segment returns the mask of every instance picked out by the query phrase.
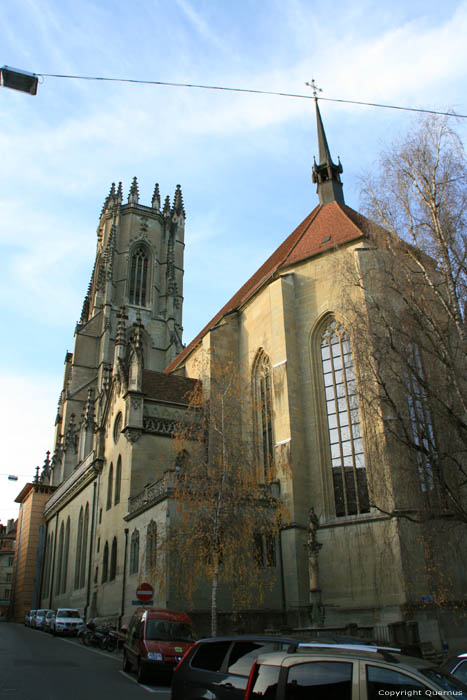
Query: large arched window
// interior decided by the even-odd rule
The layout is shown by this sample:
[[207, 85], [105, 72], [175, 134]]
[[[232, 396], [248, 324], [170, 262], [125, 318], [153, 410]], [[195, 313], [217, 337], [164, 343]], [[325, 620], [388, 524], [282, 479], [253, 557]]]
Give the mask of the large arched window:
[[58, 548], [57, 560], [56, 571], [57, 575], [56, 579], [55, 592], [58, 595], [61, 591], [61, 586], [62, 564], [63, 559], [64, 539], [64, 525], [62, 521], [59, 533]]
[[61, 578], [62, 582], [61, 589], [62, 593], [65, 593], [67, 588], [68, 569], [68, 565], [70, 542], [70, 519], [68, 516], [67, 520], [65, 532], [64, 547]]
[[334, 318], [330, 318], [321, 336], [320, 348], [322, 373], [324, 384], [330, 453], [336, 512], [336, 516], [352, 515], [369, 511], [368, 493], [360, 415], [350, 339], [346, 331]]
[[418, 470], [420, 490], [424, 493], [433, 491], [435, 486], [434, 475], [436, 471], [437, 451], [432, 414], [425, 386], [426, 380], [420, 349], [417, 344], [411, 343], [407, 350], [407, 368], [405, 372], [408, 394], [409, 415], [413, 444], [416, 449], [416, 457]]
[[50, 587], [51, 568], [53, 551], [53, 537], [51, 533], [50, 533], [47, 539], [47, 546], [45, 560], [45, 567], [43, 585], [43, 597], [47, 597], [49, 595]]
[[117, 539], [118, 538], [114, 537], [112, 542], [110, 560], [109, 581], [113, 581], [116, 577], [117, 561]]
[[102, 583], [105, 583], [108, 579], [109, 557], [109, 551], [108, 542], [106, 542], [104, 546], [103, 556], [102, 571]]
[[80, 587], [80, 577], [81, 557], [81, 553], [83, 530], [83, 523], [84, 517], [83, 508], [81, 507], [79, 514], [76, 547], [75, 570], [75, 577], [74, 586], [76, 590]]
[[139, 569], [139, 531], [135, 529], [131, 536], [130, 551], [130, 560], [129, 573], [134, 574], [138, 573]]
[[121, 456], [119, 456], [117, 461], [116, 470], [115, 480], [114, 497], [114, 504], [117, 505], [120, 501], [121, 484], [122, 468], [122, 463]]
[[157, 526], [156, 521], [152, 520], [147, 527], [146, 536], [146, 571], [149, 573], [153, 573], [157, 563]]
[[110, 467], [108, 475], [107, 490], [107, 496], [106, 509], [108, 510], [111, 508], [112, 504], [113, 479], [113, 464], [111, 464]]
[[84, 519], [82, 539], [81, 554], [80, 578], [79, 583], [80, 588], [84, 587], [85, 583], [86, 573], [86, 561], [87, 547], [89, 524], [89, 504], [86, 504]]
[[148, 295], [148, 268], [149, 258], [145, 245], [139, 245], [134, 251], [131, 256], [130, 262], [129, 279], [129, 303], [140, 306], [146, 306]]
[[253, 367], [252, 381], [253, 385], [253, 404], [256, 445], [261, 478], [266, 478], [274, 459], [273, 428], [272, 396], [271, 381], [271, 368], [269, 358], [261, 349], [257, 355]]

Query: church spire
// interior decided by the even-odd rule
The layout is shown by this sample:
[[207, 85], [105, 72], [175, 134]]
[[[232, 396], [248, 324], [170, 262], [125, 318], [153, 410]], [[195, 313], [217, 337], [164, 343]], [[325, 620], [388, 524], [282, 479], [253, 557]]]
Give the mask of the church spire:
[[342, 182], [339, 175], [344, 171], [339, 159], [337, 165], [333, 163], [328, 145], [320, 112], [316, 95], [315, 97], [318, 142], [319, 156], [319, 164], [314, 160], [312, 175], [313, 182], [317, 184], [317, 191], [319, 198], [320, 206], [335, 201], [345, 205], [344, 199]]

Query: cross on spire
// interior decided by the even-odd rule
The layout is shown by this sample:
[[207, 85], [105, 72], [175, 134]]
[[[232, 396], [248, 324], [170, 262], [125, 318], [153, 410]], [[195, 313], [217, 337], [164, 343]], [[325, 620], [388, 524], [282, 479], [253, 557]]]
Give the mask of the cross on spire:
[[317, 101], [318, 93], [318, 92], [322, 92], [323, 90], [317, 86], [315, 79], [314, 78], [309, 82], [304, 83], [313, 90], [313, 96]]

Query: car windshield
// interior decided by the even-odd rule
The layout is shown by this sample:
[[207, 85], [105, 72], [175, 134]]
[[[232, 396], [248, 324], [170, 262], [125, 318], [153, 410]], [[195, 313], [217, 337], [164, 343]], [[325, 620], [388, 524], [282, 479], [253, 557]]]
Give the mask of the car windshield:
[[185, 622], [177, 622], [162, 620], [150, 620], [147, 621], [146, 636], [147, 640], [174, 641], [181, 641], [192, 642], [195, 638], [191, 626]]
[[57, 617], [64, 618], [80, 618], [80, 613], [76, 610], [60, 610], [58, 611], [57, 612]]
[[467, 700], [467, 687], [465, 684], [458, 680], [450, 674], [435, 668], [422, 668], [420, 670], [422, 674], [438, 685], [441, 690], [448, 691], [445, 695], [449, 695], [456, 698], [460, 698], [462, 700]]

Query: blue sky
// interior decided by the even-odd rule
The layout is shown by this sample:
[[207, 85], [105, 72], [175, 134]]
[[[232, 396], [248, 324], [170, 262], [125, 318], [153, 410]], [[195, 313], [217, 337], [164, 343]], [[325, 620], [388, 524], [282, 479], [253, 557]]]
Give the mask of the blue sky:
[[[138, 177], [141, 202], [149, 204], [156, 180], [164, 197], [181, 184], [187, 213], [185, 270], [184, 339], [187, 343], [318, 202], [310, 171], [317, 151], [313, 101], [169, 87], [43, 78], [36, 97], [0, 89], [0, 299], [1, 311], [0, 376], [4, 389], [2, 405], [3, 461], [0, 482], [0, 519], [4, 522], [18, 512], [13, 500], [52, 445], [54, 421], [66, 350], [72, 350], [74, 329], [91, 274], [99, 213], [112, 181], [122, 181], [126, 196], [134, 174]], [[3, 1], [0, 63], [38, 73], [99, 76], [207, 84], [307, 94], [305, 83], [315, 77], [323, 96], [467, 112], [467, 1], [362, 2], [301, 0], [27, 0]], [[359, 205], [359, 177], [372, 168], [382, 148], [411, 125], [408, 113], [324, 102], [320, 103], [332, 155], [342, 159], [345, 201], [356, 209]], [[465, 142], [466, 123], [456, 125]], [[6, 481], [8, 473], [20, 476], [17, 482]]]

